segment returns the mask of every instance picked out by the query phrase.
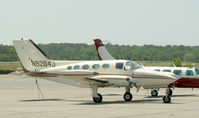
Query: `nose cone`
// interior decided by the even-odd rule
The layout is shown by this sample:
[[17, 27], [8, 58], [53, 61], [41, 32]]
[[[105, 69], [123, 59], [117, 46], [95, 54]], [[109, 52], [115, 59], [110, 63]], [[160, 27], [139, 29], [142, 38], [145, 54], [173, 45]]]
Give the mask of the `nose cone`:
[[137, 69], [133, 71], [133, 77], [136, 78], [143, 78], [148, 79], [146, 78], [150, 79], [154, 79], [153, 80], [157, 79], [158, 80], [162, 80], [162, 82], [166, 83], [164, 84], [169, 84], [177, 80], [175, 77], [175, 75], [170, 73], [166, 73], [160, 72], [149, 70], [142, 68], [141, 69]]

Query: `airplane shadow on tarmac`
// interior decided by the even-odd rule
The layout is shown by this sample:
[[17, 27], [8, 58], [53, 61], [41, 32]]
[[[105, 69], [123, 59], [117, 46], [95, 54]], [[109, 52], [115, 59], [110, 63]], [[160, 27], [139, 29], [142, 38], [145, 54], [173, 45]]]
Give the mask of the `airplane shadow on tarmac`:
[[89, 102], [85, 102], [77, 104], [78, 105], [97, 105], [112, 104], [141, 104], [139, 103], [144, 104], [149, 104], [153, 103], [151, 104], [158, 103], [158, 104], [162, 103], [161, 100], [156, 100], [152, 99], [154, 100], [133, 100], [128, 102], [124, 101], [102, 101], [104, 102], [97, 104], [99, 103], [94, 103], [90, 101]]
[[[158, 99], [143, 100], [145, 99], [138, 100], [134, 100], [127, 102], [122, 100], [114, 101], [104, 101], [101, 103], [93, 103], [93, 101], [79, 100], [74, 100], [58, 99], [32, 99], [28, 100], [20, 100], [20, 102], [43, 102], [58, 101], [63, 101], [67, 102], [76, 103], [73, 105], [98, 105], [113, 104], [166, 104], [162, 102], [162, 99], [156, 100]], [[168, 104], [180, 104], [178, 103], [174, 103], [170, 102], [172, 103], [165, 103]], [[77, 103], [77, 102], [81, 102], [82, 103]]]
[[30, 99], [28, 100], [20, 100], [20, 102], [34, 102], [47, 101], [66, 101], [63, 99]]
[[[34, 99], [20, 100], [20, 102], [35, 102], [50, 101], [63, 101], [75, 103], [78, 102], [82, 102], [80, 103], [75, 104], [78, 105], [96, 105], [111, 104], [141, 104], [139, 103], [144, 104], [162, 104], [162, 99], [155, 99], [157, 98], [161, 98], [165, 95], [162, 95], [154, 97], [150, 96], [146, 96], [145, 98], [152, 98], [149, 100], [142, 99], [140, 100], [134, 100], [127, 102], [122, 100], [114, 101], [103, 101], [103, 102], [99, 104], [97, 103], [93, 103], [93, 101], [78, 100], [62, 99], [41, 99], [43, 98]], [[199, 95], [191, 94], [187, 94], [185, 95], [172, 95], [172, 97], [191, 97], [189, 96], [195, 97], [199, 97]], [[110, 94], [112, 95], [107, 94], [107, 95], [104, 96], [119, 96], [119, 94], [115, 94], [117, 95], [113, 94], [114, 95]], [[177, 104], [175, 103], [170, 103], [173, 104]]]

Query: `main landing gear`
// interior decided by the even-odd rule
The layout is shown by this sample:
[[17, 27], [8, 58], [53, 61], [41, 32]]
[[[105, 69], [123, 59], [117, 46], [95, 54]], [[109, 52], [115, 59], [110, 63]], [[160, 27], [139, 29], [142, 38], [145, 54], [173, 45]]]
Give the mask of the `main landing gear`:
[[127, 101], [131, 101], [133, 97], [134, 96], [130, 93], [130, 89], [132, 85], [132, 82], [129, 82], [129, 85], [127, 86], [125, 91], [126, 91], [124, 95], [123, 96], [124, 100]]
[[[92, 88], [92, 92], [93, 102], [96, 103], [101, 103], [103, 99], [102, 95], [98, 93], [98, 87], [96, 86], [92, 86], [94, 87], [90, 87]], [[132, 83], [128, 83], [130, 84], [126, 87], [126, 91], [124, 95], [123, 96], [124, 100], [127, 101], [131, 101], [133, 97], [131, 93], [130, 94], [130, 90]]]
[[101, 103], [103, 98], [102, 99], [102, 95], [98, 93], [98, 95], [97, 93], [98, 97], [93, 97], [93, 101], [96, 103]]
[[93, 101], [96, 103], [101, 103], [103, 99], [102, 95], [98, 93], [97, 94], [98, 88], [99, 87], [95, 86], [93, 88], [92, 86], [92, 91]]
[[126, 92], [123, 96], [123, 97], [125, 101], [131, 101], [133, 97], [131, 93], [130, 92]]

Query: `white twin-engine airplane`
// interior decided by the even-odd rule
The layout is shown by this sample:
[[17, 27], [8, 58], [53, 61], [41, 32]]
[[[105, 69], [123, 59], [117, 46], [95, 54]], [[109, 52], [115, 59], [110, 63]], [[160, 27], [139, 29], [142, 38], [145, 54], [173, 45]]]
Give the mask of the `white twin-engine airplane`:
[[[177, 81], [175, 77], [171, 75], [159, 72], [148, 70], [143, 68], [135, 62], [127, 60], [120, 60], [86, 61], [57, 61], [49, 59], [37, 45], [31, 40], [26, 40], [20, 39], [22, 40], [13, 40], [13, 43], [21, 63], [24, 70], [25, 74], [33, 77], [37, 77], [53, 81], [71, 85], [82, 87], [87, 87], [92, 88], [92, 95], [94, 103], [98, 103], [102, 102], [102, 95], [98, 93], [98, 87], [126, 87], [124, 96], [123, 97], [125, 101], [132, 101], [132, 95], [130, 92], [130, 87], [136, 87], [138, 91], [140, 87], [147, 88], [158, 88], [164, 86], [168, 91], [168, 84]], [[164, 103], [169, 103], [171, 99], [169, 95], [167, 94], [163, 98]]]

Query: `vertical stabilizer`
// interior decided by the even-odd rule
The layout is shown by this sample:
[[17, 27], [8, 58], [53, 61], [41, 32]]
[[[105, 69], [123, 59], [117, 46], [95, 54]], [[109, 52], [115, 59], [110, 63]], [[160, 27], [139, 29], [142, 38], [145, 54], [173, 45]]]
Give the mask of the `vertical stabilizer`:
[[32, 71], [39, 71], [39, 70], [51, 67], [55, 67], [55, 65], [54, 61], [50, 60], [46, 55], [33, 41], [29, 39], [30, 40], [26, 40], [20, 39], [22, 40], [13, 40], [13, 43], [18, 56], [22, 65], [22, 68], [23, 66], [25, 72]]
[[95, 44], [97, 53], [98, 55], [99, 60], [115, 60], [115, 57], [114, 59], [105, 47], [101, 40], [99, 39], [94, 39]]

